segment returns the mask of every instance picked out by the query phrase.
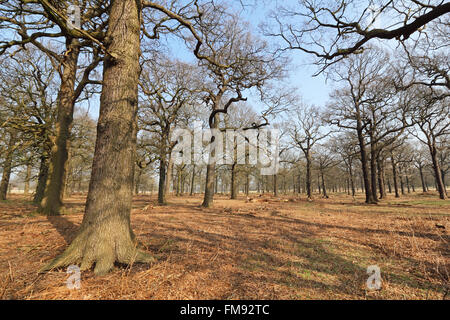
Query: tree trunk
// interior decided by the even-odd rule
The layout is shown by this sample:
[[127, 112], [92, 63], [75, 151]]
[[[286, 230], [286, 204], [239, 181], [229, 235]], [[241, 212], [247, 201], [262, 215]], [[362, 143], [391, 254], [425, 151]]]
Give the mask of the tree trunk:
[[320, 170], [321, 178], [322, 185], [323, 197], [325, 198], [329, 198], [327, 194], [325, 183], [324, 174], [323, 169]]
[[274, 174], [273, 177], [273, 192], [274, 196], [278, 196], [278, 181], [277, 177], [278, 178], [277, 174]]
[[246, 173], [246, 179], [245, 190], [246, 196], [249, 196], [250, 186], [250, 180], [249, 175], [250, 174]]
[[[206, 173], [205, 189], [204, 198], [202, 206], [207, 208], [213, 206], [213, 200], [214, 196], [215, 188], [216, 165], [214, 160], [215, 156], [214, 150], [211, 150], [209, 156]], [[218, 124], [219, 120], [217, 113], [209, 127], [212, 129], [218, 128]], [[215, 137], [211, 137], [211, 143], [215, 142], [214, 141]], [[215, 104], [218, 106], [218, 103]]]
[[235, 169], [236, 163], [233, 163], [231, 167], [231, 199], [237, 199], [237, 189], [236, 172], [236, 167]]
[[[378, 153], [376, 149], [376, 146], [372, 143], [371, 142], [370, 169], [370, 174], [371, 182], [370, 180], [371, 185], [372, 197], [376, 202], [378, 200], [377, 189], [378, 191], [377, 184], [377, 161]], [[371, 139], [373, 139], [372, 136]]]
[[421, 164], [419, 167], [419, 172], [421, 181], [422, 189], [424, 193], [427, 192], [426, 186], [423, 173], [423, 168]]
[[403, 174], [401, 169], [401, 165], [399, 168], [399, 174], [400, 184], [401, 194], [404, 195], [405, 195], [404, 185], [403, 178]]
[[382, 199], [386, 198], [386, 194], [384, 178], [384, 167], [383, 162], [378, 155], [377, 160], [377, 174], [379, 191], [380, 195], [380, 199]]
[[396, 163], [393, 157], [394, 156], [391, 156], [391, 160], [393, 173], [393, 180], [395, 195], [396, 198], [400, 197], [399, 196], [398, 184], [397, 179], [397, 168]]
[[191, 182], [190, 193], [191, 197], [194, 193], [195, 179], [195, 163], [192, 168], [192, 173]]
[[446, 194], [444, 185], [438, 160], [436, 147], [431, 143], [429, 143], [429, 147], [432, 160], [433, 169], [435, 177], [435, 180], [440, 199], [446, 199]]
[[354, 180], [353, 176], [353, 172], [352, 163], [350, 160], [349, 165], [349, 174], [351, 189], [353, 198], [354, 197], [356, 193]]
[[0, 184], [0, 200], [6, 200], [7, 193], [11, 174], [14, 149], [16, 142], [17, 133], [15, 132], [11, 132], [6, 153], [6, 154], [3, 165], [3, 169], [2, 178]]
[[169, 160], [168, 160], [166, 176], [164, 188], [165, 188], [164, 196], [167, 197], [168, 194], [169, 196], [171, 184], [173, 183], [172, 179], [173, 171], [173, 160], [171, 154], [169, 154]]
[[58, 112], [56, 126], [56, 136], [52, 146], [51, 154], [51, 158], [49, 170], [49, 177], [45, 191], [45, 195], [40, 205], [39, 211], [47, 215], [59, 215], [62, 204], [66, 164], [68, 157], [68, 148], [67, 144], [70, 137], [71, 126], [73, 121], [74, 99], [74, 89], [77, 70], [78, 59], [80, 50], [78, 39], [67, 39], [66, 42], [67, 51], [63, 63], [64, 68], [61, 79], [60, 89], [58, 95]]
[[33, 200], [34, 203], [39, 204], [42, 200], [44, 196], [45, 188], [47, 182], [48, 176], [48, 172], [49, 160], [48, 156], [46, 152], [43, 152], [40, 159], [40, 167], [38, 176], [38, 180], [35, 193]]
[[373, 196], [371, 185], [369, 179], [369, 173], [368, 162], [363, 132], [362, 124], [359, 115], [359, 108], [358, 106], [357, 119], [357, 129], [358, 141], [360, 149], [362, 168], [364, 186], [366, 198], [365, 202], [368, 204], [374, 204], [378, 201]]
[[136, 249], [136, 244], [130, 223], [135, 162], [137, 125], [136, 120], [138, 96], [140, 41], [140, 1], [132, 0], [116, 0], [111, 2], [108, 30], [106, 36], [110, 41], [107, 45], [108, 55], [104, 63], [102, 92], [100, 100], [100, 112], [97, 129], [97, 136], [91, 178], [84, 217], [76, 237], [64, 253], [45, 266], [42, 270], [48, 270], [58, 267], [81, 263], [81, 270], [87, 270], [95, 263], [94, 273], [98, 275], [108, 273], [113, 267], [115, 262], [130, 264], [137, 262], [150, 262], [155, 260], [149, 255]]
[[311, 191], [312, 183], [311, 162], [312, 162], [310, 153], [308, 152], [305, 154], [306, 158], [306, 190], [308, 199], [311, 199], [312, 197], [312, 189]]

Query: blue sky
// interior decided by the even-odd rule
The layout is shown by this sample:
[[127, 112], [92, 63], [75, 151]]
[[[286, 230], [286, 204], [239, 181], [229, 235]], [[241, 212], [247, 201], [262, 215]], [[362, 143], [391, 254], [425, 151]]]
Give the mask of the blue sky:
[[[302, 97], [302, 101], [321, 107], [326, 104], [331, 89], [330, 85], [326, 84], [325, 78], [322, 74], [313, 78], [313, 74], [317, 71], [317, 67], [311, 64], [311, 57], [304, 53], [298, 50], [286, 51], [286, 55], [290, 58], [291, 62], [287, 69], [289, 70], [289, 77], [284, 81], [287, 87], [291, 87], [298, 90], [296, 92]], [[253, 32], [271, 44], [275, 43], [276, 39], [263, 36], [260, 30], [259, 25], [268, 19], [268, 14], [276, 5], [277, 1], [255, 0], [253, 5], [242, 7], [239, 0], [234, 0], [230, 2], [234, 9], [240, 12], [243, 19], [250, 23]], [[175, 56], [184, 61], [195, 63], [195, 58], [192, 53], [187, 50], [183, 42], [179, 40], [171, 38], [170, 40], [166, 40], [166, 44]], [[251, 93], [247, 96], [249, 104], [258, 112], [264, 108], [256, 95], [252, 96]], [[246, 3], [253, 3], [250, 0]]]

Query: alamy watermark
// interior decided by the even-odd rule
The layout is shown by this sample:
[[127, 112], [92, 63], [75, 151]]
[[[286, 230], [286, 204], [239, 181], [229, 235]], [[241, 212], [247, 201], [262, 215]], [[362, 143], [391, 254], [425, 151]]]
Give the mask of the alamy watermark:
[[69, 5], [67, 9], [67, 17], [68, 15], [67, 27], [70, 29], [81, 29], [81, 14], [80, 7], [76, 5]]
[[279, 168], [279, 140], [280, 134], [278, 129], [269, 129], [253, 128], [245, 130], [239, 130], [229, 129], [225, 130], [213, 129], [202, 129], [201, 121], [195, 121], [193, 129], [181, 128], [176, 128], [171, 135], [171, 142], [177, 142], [172, 152], [172, 157], [175, 165], [188, 164], [215, 164], [220, 165], [245, 164], [259, 167], [261, 175], [273, 175], [277, 173]]
[[78, 290], [81, 289], [81, 271], [79, 267], [75, 265], [70, 265], [67, 269], [66, 273], [70, 275], [66, 281], [66, 285], [69, 290], [74, 290], [74, 289]]
[[370, 275], [366, 282], [367, 288], [370, 290], [380, 290], [382, 285], [381, 278], [381, 272], [379, 267], [375, 265], [368, 266], [366, 273]]

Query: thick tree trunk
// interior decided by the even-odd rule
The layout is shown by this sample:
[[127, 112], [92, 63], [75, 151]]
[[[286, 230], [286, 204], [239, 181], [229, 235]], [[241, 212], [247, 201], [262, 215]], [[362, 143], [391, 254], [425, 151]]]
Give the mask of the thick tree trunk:
[[354, 197], [356, 193], [354, 180], [353, 173], [352, 162], [350, 162], [349, 165], [349, 175], [351, 187], [352, 195]]
[[422, 165], [420, 165], [418, 169], [419, 169], [420, 178], [421, 180], [422, 190], [424, 193], [427, 192], [426, 186], [424, 178], [423, 169]]
[[380, 199], [382, 199], [386, 198], [385, 182], [384, 175], [384, 168], [383, 159], [382, 161], [378, 155], [377, 160], [377, 171], [378, 185], [379, 189]]
[[[364, 201], [368, 204], [375, 204], [376, 200], [373, 196], [371, 185], [369, 179], [369, 173], [368, 162], [365, 144], [362, 129], [358, 129], [358, 138], [360, 150], [362, 168], [363, 180], [364, 188], [366, 197], [366, 201]], [[361, 124], [357, 125], [361, 127]]]
[[403, 174], [401, 168], [401, 166], [400, 166], [398, 171], [399, 171], [400, 186], [401, 194], [404, 195], [405, 195], [404, 184], [403, 178]]
[[97, 129], [97, 137], [90, 184], [85, 213], [78, 234], [65, 252], [42, 269], [47, 270], [67, 265], [81, 263], [81, 270], [87, 270], [95, 263], [95, 274], [105, 274], [113, 268], [115, 262], [130, 264], [134, 262], [150, 262], [154, 260], [150, 255], [136, 249], [136, 244], [130, 223], [135, 162], [137, 125], [136, 121], [138, 93], [140, 42], [140, 1], [132, 0], [114, 0], [111, 4], [107, 37], [111, 41], [107, 44], [108, 56], [104, 63], [103, 78], [103, 88], [100, 101], [100, 112]]
[[70, 133], [73, 120], [74, 100], [74, 89], [77, 70], [78, 59], [80, 50], [78, 39], [66, 39], [67, 54], [63, 62], [63, 69], [60, 88], [58, 95], [58, 112], [56, 126], [56, 135], [51, 152], [51, 158], [49, 170], [49, 179], [48, 179], [44, 197], [40, 205], [39, 211], [47, 215], [58, 215], [62, 204], [66, 164], [68, 157], [68, 141], [70, 138]]
[[324, 174], [323, 169], [321, 170], [320, 171], [322, 186], [323, 197], [325, 198], [329, 198], [327, 194], [325, 183]]
[[236, 163], [233, 163], [231, 167], [231, 199], [237, 199], [237, 187], [236, 170]]
[[63, 193], [63, 198], [67, 198], [70, 197], [72, 190], [70, 186], [70, 181], [72, 181], [72, 176], [71, 159], [70, 144], [70, 140], [69, 140], [67, 145], [68, 149], [68, 158], [65, 165], [65, 170], [63, 182], [63, 190], [62, 195]]
[[12, 167], [12, 163], [14, 150], [14, 147], [16, 143], [17, 134], [16, 132], [12, 132], [11, 131], [6, 154], [3, 165], [3, 169], [2, 178], [0, 184], [0, 200], [6, 200], [7, 193], [9, 185]]
[[169, 154], [169, 158], [167, 166], [166, 176], [164, 188], [165, 188], [164, 196], [167, 197], [168, 194], [169, 196], [171, 184], [173, 183], [172, 179], [173, 173], [173, 159], [171, 155], [172, 154]]
[[372, 198], [376, 201], [378, 200], [377, 189], [378, 191], [377, 184], [377, 152], [376, 147], [372, 142], [371, 144], [371, 149], [370, 154], [371, 152], [370, 159], [370, 178], [371, 178], [370, 182], [371, 184]]
[[437, 190], [439, 194], [439, 198], [442, 199], [446, 199], [446, 194], [444, 185], [440, 168], [437, 153], [437, 148], [431, 143], [430, 142], [428, 146], [430, 151], [432, 162], [433, 168]]
[[394, 156], [391, 156], [391, 160], [393, 175], [393, 180], [395, 195], [396, 198], [400, 197], [399, 196], [398, 184], [397, 179], [397, 165], [393, 157]]
[[245, 193], [247, 197], [249, 195], [250, 187], [250, 180], [249, 175], [250, 174], [246, 173], [246, 178], [245, 189]]
[[274, 174], [273, 177], [273, 192], [274, 196], [278, 196], [278, 178], [277, 174]]
[[[216, 166], [215, 160], [211, 160], [215, 158], [214, 150], [211, 150], [208, 161], [206, 173], [205, 189], [204, 198], [202, 206], [207, 208], [213, 205], [214, 194], [215, 190]], [[218, 128], [218, 124], [219, 120], [217, 113], [209, 127], [212, 129]], [[212, 137], [211, 142], [213, 142], [215, 137]], [[218, 105], [218, 103], [215, 104]]]
[[46, 152], [45, 152], [41, 155], [40, 162], [40, 167], [38, 176], [38, 180], [35, 193], [33, 200], [34, 203], [39, 204], [42, 200], [44, 196], [45, 188], [47, 182], [48, 176], [48, 172], [49, 160], [48, 156]]
[[311, 199], [312, 197], [312, 174], [311, 170], [312, 162], [311, 156], [309, 152], [308, 151], [305, 155], [306, 159], [306, 190], [308, 199]]

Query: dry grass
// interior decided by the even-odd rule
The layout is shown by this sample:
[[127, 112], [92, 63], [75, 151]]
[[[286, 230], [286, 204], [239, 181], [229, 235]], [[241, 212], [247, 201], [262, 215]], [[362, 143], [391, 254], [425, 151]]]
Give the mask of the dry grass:
[[[82, 273], [82, 289], [68, 290], [65, 283], [68, 276], [64, 270], [39, 275], [35, 272], [48, 260], [64, 250], [81, 221], [84, 202], [84, 196], [75, 196], [67, 200], [64, 216], [49, 218], [35, 214], [35, 207], [19, 196], [13, 196], [11, 200], [0, 203], [0, 299], [442, 299], [449, 286], [449, 257], [450, 201], [437, 201], [435, 195], [416, 195], [399, 199], [390, 198], [376, 206], [363, 205], [361, 197], [355, 200], [345, 195], [333, 195], [329, 200], [319, 199], [311, 202], [295, 197], [274, 198], [270, 196], [257, 197], [254, 201], [231, 200], [219, 195], [213, 209], [202, 209], [200, 196], [171, 198], [167, 207], [155, 206], [155, 197], [141, 196], [135, 198], [132, 219], [133, 230], [150, 252], [159, 257], [155, 265], [118, 266], [111, 274], [95, 278], [92, 271]], [[379, 265], [384, 285], [380, 291], [366, 291], [367, 270], [368, 265]]]

